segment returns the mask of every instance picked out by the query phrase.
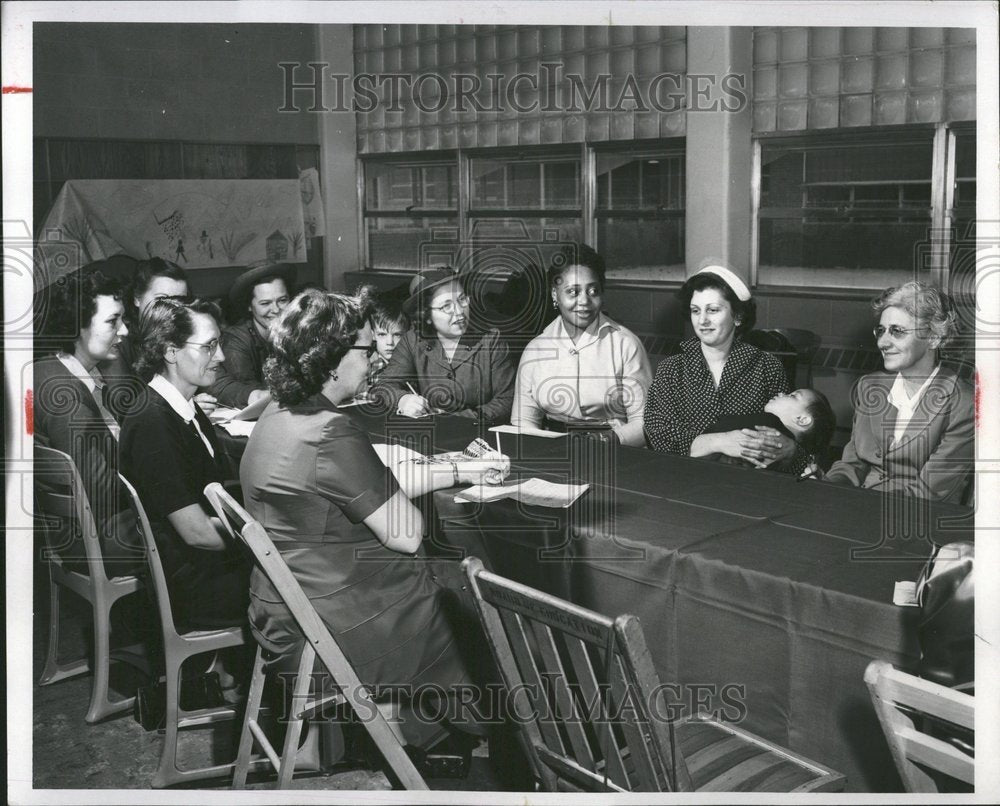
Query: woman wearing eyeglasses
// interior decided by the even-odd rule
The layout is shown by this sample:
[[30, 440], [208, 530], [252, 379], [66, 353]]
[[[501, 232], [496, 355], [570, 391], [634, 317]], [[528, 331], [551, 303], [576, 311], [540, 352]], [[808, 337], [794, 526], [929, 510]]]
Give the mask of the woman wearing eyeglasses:
[[165, 572], [174, 618], [182, 630], [229, 626], [245, 622], [249, 583], [249, 566], [227, 538], [202, 493], [207, 483], [233, 478], [209, 420], [194, 399], [198, 389], [212, 384], [224, 356], [219, 343], [219, 311], [214, 304], [198, 300], [185, 304], [169, 299], [154, 300], [141, 317], [135, 362], [136, 371], [147, 383], [147, 394], [136, 403], [124, 420], [121, 437], [121, 461], [124, 475], [135, 486], [149, 518]]
[[420, 417], [435, 413], [452, 413], [491, 424], [507, 422], [511, 412], [514, 390], [515, 368], [507, 346], [495, 328], [479, 333], [470, 330], [470, 301], [462, 278], [456, 270], [446, 267], [422, 271], [411, 280], [409, 297], [405, 307], [418, 328], [406, 334], [395, 349], [389, 364], [383, 372], [379, 384], [369, 392], [372, 398], [405, 416]]
[[973, 388], [950, 368], [939, 363], [939, 350], [955, 336], [956, 317], [947, 295], [924, 283], [910, 282], [899, 287], [886, 289], [872, 304], [879, 323], [873, 331], [886, 369], [862, 377], [855, 388], [853, 432], [841, 459], [832, 466], [825, 479], [845, 484], [958, 503], [963, 500], [973, 465], [974, 451]]
[[[504, 469], [495, 461], [471, 461], [435, 466], [402, 463], [393, 474], [379, 459], [362, 424], [355, 421], [351, 408], [339, 409], [367, 378], [369, 353], [374, 346], [368, 299], [308, 290], [293, 299], [270, 328], [271, 355], [265, 364], [265, 376], [273, 399], [256, 424], [241, 462], [240, 477], [246, 508], [263, 525], [324, 622], [328, 625], [364, 684], [376, 689], [395, 686], [401, 694], [433, 693], [468, 680], [459, 649], [463, 646], [441, 607], [443, 593], [422, 554], [423, 516], [410, 499], [461, 483], [482, 483], [485, 473]], [[262, 573], [253, 573], [249, 617], [259, 644], [275, 654], [273, 662], [279, 669], [295, 670], [303, 643], [302, 633], [276, 590]], [[408, 742], [428, 748], [445, 733], [439, 718], [405, 719], [401, 728]]]

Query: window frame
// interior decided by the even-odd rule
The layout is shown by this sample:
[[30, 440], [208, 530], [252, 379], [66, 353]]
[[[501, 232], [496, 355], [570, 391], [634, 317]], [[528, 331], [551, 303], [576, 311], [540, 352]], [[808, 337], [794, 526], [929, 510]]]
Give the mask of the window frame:
[[[579, 222], [583, 242], [598, 249], [598, 220], [607, 217], [632, 218], [655, 221], [686, 216], [686, 171], [684, 175], [683, 197], [685, 205], [682, 209], [661, 211], [636, 209], [623, 210], [611, 215], [597, 209], [597, 155], [610, 154], [661, 157], [676, 157], [685, 155], [685, 137], [641, 140], [609, 141], [598, 143], [556, 144], [411, 152], [357, 156], [358, 232], [361, 247], [362, 271], [408, 273], [413, 270], [372, 266], [368, 229], [368, 220], [375, 218], [417, 218], [454, 216], [459, 240], [468, 244], [473, 233], [473, 221], [488, 219], [573, 219]], [[509, 161], [543, 162], [560, 158], [571, 159], [579, 163], [579, 204], [575, 207], [525, 208], [473, 207], [472, 161], [478, 159]], [[404, 163], [440, 164], [451, 161], [457, 166], [457, 214], [440, 209], [420, 208], [416, 210], [381, 211], [367, 206], [367, 185], [369, 166]], [[661, 276], [650, 281], [665, 284], [678, 282], [674, 276]], [[619, 278], [626, 282], [634, 279], [626, 274]], [[612, 272], [609, 280], [620, 279]]]
[[955, 162], [955, 133], [975, 132], [975, 121], [852, 129], [835, 129], [800, 132], [770, 132], [753, 135], [751, 178], [751, 225], [750, 278], [752, 288], [787, 289], [808, 284], [811, 288], [842, 293], [866, 293], [876, 288], [854, 284], [848, 285], [833, 281], [828, 269], [799, 266], [789, 268], [785, 278], [767, 278], [767, 282], [761, 282], [760, 245], [760, 227], [763, 219], [761, 207], [763, 151], [766, 144], [786, 144], [790, 146], [815, 147], [878, 145], [926, 141], [931, 151], [931, 170], [928, 232], [930, 240], [925, 261], [926, 280], [940, 287], [948, 288], [949, 254], [952, 240], [951, 225]]

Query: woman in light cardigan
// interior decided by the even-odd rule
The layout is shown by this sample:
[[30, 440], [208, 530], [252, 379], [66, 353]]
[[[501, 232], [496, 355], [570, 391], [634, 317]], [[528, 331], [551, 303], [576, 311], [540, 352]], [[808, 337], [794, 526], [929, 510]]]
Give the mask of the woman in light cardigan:
[[825, 479], [844, 484], [957, 503], [964, 499], [974, 459], [973, 387], [952, 369], [939, 363], [939, 349], [955, 336], [956, 316], [947, 295], [924, 283], [910, 282], [899, 287], [886, 289], [872, 304], [880, 323], [873, 329], [886, 369], [862, 377], [855, 388], [853, 433], [840, 461], [834, 463]]
[[564, 430], [570, 423], [610, 428], [623, 445], [644, 446], [642, 415], [646, 393], [652, 378], [649, 361], [644, 346], [631, 331], [613, 321], [602, 312], [605, 277], [604, 261], [595, 251], [580, 244], [570, 255], [561, 255], [549, 270], [549, 286], [553, 306], [560, 314], [525, 349], [518, 369], [511, 422], [515, 426]]

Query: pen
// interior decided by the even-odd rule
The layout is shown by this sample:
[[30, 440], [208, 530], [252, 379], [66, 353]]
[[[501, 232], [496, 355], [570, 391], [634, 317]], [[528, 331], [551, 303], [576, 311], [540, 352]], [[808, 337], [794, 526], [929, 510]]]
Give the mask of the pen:
[[500, 441], [500, 436], [499, 432], [495, 432], [495, 435], [498, 455], [502, 457], [502, 453]]
[[409, 390], [412, 394], [420, 396], [419, 395], [419, 394], [409, 382], [407, 382], [406, 385]]

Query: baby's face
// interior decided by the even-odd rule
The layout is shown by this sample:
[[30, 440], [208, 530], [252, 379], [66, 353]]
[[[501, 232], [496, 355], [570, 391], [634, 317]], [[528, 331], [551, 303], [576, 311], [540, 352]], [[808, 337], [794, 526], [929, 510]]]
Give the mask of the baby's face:
[[781, 394], [774, 397], [765, 405], [764, 410], [776, 416], [791, 430], [796, 429], [796, 418], [808, 413], [807, 408], [817, 399], [815, 393], [809, 389], [799, 389], [787, 394]]

